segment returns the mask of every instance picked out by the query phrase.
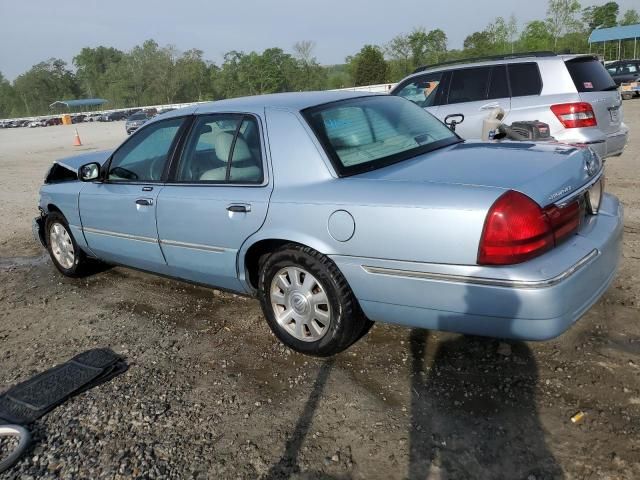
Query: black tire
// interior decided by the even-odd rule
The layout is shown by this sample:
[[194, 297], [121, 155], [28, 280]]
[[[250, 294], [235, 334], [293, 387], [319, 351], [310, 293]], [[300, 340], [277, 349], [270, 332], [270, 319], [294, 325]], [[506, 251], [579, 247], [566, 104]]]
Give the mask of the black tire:
[[[287, 244], [267, 257], [261, 264], [258, 283], [258, 296], [265, 316], [272, 331], [280, 341], [294, 350], [311, 356], [326, 357], [334, 355], [346, 349], [365, 334], [371, 328], [371, 324], [363, 314], [355, 297], [346, 280], [337, 267], [329, 258], [310, 248], [296, 244]], [[331, 319], [326, 332], [318, 341], [301, 341], [283, 328], [278, 322], [271, 302], [270, 293], [273, 278], [285, 267], [297, 267], [311, 274], [324, 289], [331, 309]]]
[[[47, 215], [45, 225], [45, 235], [47, 247], [50, 257], [55, 267], [64, 275], [70, 277], [81, 277], [91, 273], [93, 264], [91, 261], [78, 246], [69, 227], [68, 223], [63, 215], [57, 212], [52, 212]], [[51, 239], [52, 231], [55, 225], [60, 225], [66, 230], [73, 249], [73, 262], [69, 268], [60, 263], [53, 251], [53, 247]]]

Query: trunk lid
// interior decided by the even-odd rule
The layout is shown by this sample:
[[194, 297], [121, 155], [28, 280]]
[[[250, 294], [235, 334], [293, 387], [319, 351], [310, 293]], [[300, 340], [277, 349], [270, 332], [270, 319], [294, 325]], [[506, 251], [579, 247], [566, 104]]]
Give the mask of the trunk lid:
[[565, 63], [582, 101], [586, 102], [592, 105], [596, 119], [598, 128], [605, 133], [614, 133], [619, 130], [622, 122], [622, 101], [620, 93], [614, 80], [601, 63], [594, 56], [580, 56], [567, 60]]
[[[543, 207], [555, 202], [577, 190], [588, 182], [600, 169], [600, 160], [588, 150], [554, 143], [504, 142], [477, 142], [467, 141], [380, 169], [358, 175], [357, 177], [372, 180], [461, 184], [472, 186], [491, 187], [504, 190], [516, 190], [530, 197]], [[586, 167], [593, 162], [597, 162], [596, 166]]]

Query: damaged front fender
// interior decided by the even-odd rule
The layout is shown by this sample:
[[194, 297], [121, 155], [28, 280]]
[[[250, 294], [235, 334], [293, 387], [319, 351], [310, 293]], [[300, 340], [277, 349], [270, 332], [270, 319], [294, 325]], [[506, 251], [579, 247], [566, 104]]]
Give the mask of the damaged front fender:
[[45, 229], [45, 223], [46, 217], [42, 211], [40, 216], [33, 219], [32, 226], [32, 232], [35, 240], [37, 240], [45, 249], [47, 246], [46, 242]]

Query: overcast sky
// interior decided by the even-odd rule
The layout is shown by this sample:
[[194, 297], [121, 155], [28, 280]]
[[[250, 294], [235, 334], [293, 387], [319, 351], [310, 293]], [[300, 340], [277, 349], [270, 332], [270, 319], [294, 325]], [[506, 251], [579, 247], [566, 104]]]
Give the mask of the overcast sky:
[[[322, 64], [342, 63], [347, 55], [355, 53], [365, 44], [383, 44], [399, 33], [409, 32], [413, 27], [422, 26], [427, 29], [442, 28], [449, 38], [449, 48], [461, 48], [466, 35], [483, 28], [497, 16], [509, 17], [514, 12], [520, 25], [545, 16], [546, 1], [498, 0], [349, 0], [306, 1], [302, 0], [244, 0], [240, 1], [200, 0], [0, 0], [0, 71], [11, 80], [37, 63], [52, 57], [62, 58], [70, 64], [73, 56], [86, 46], [112, 46], [125, 51], [149, 38], [155, 39], [160, 45], [174, 44], [179, 50], [198, 48], [204, 51], [207, 59], [219, 63], [224, 53], [230, 50], [259, 51], [274, 45], [290, 52], [293, 43], [299, 40], [313, 40], [316, 44], [315, 55]], [[638, 6], [638, 0], [618, 0], [621, 11]]]

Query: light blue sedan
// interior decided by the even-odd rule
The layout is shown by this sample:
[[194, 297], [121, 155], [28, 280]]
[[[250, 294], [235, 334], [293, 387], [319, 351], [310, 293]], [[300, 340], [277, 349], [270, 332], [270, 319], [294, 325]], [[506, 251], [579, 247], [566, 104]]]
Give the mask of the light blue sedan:
[[40, 216], [34, 222], [34, 231], [50, 253], [54, 265], [66, 276], [86, 275], [98, 260], [258, 297], [269, 325], [278, 338], [293, 349], [312, 355], [327, 356], [344, 350], [364, 335], [375, 321], [472, 334], [530, 340], [552, 339], [566, 330], [598, 300], [612, 282], [620, 258], [623, 223], [622, 208], [617, 198], [604, 192], [603, 162], [590, 150], [561, 145], [517, 142], [465, 142], [423, 109], [400, 97], [342, 92], [319, 92], [270, 95], [221, 101], [174, 111], [148, 122], [114, 151], [85, 154], [54, 163], [40, 192]]

